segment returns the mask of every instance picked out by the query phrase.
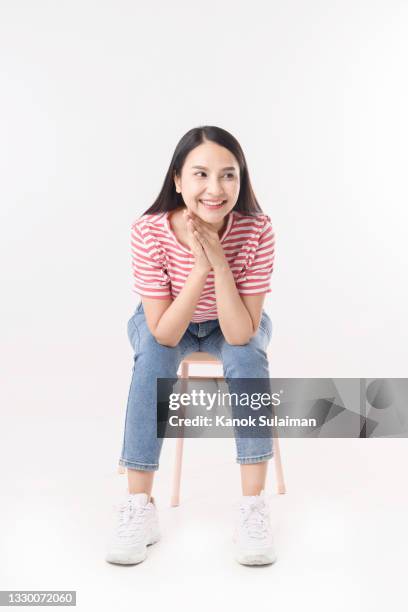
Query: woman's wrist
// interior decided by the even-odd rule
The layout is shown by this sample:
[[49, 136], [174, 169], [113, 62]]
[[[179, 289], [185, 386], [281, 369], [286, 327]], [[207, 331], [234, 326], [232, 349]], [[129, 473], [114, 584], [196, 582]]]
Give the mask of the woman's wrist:
[[192, 269], [194, 273], [200, 276], [205, 277], [208, 275], [211, 270], [211, 267], [195, 262]]
[[213, 269], [214, 270], [214, 274], [220, 274], [218, 275], [225, 274], [231, 271], [228, 261], [224, 261], [226, 262], [219, 262], [221, 263], [215, 265]]

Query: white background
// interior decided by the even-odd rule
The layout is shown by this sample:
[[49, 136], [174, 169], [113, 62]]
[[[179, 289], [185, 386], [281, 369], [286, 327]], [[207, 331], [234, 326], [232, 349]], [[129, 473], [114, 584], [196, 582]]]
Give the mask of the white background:
[[[177, 141], [193, 126], [215, 124], [231, 132], [243, 146], [257, 199], [271, 218], [276, 232], [276, 256], [271, 293], [264, 304], [274, 324], [270, 351], [271, 377], [405, 377], [408, 333], [407, 256], [407, 189], [408, 85], [406, 80], [408, 4], [397, 0], [234, 2], [14, 1], [0, 1], [0, 132], [2, 415], [0, 458], [3, 481], [3, 526], [9, 527], [0, 588], [78, 588], [87, 610], [98, 583], [106, 580], [99, 607], [107, 596], [121, 596], [115, 578], [128, 576], [128, 602], [139, 603], [134, 591], [141, 571], [146, 589], [144, 603], [151, 601], [148, 562], [129, 571], [104, 564], [101, 547], [106, 513], [120, 479], [115, 473], [132, 365], [126, 325], [139, 299], [132, 291], [130, 256], [130, 225], [157, 197]], [[315, 609], [339, 609], [371, 609], [395, 595], [397, 568], [381, 574], [383, 590], [368, 605], [372, 573], [381, 570], [371, 557], [363, 560], [380, 529], [383, 536], [392, 519], [394, 547], [402, 536], [394, 509], [408, 503], [400, 481], [395, 481], [396, 506], [384, 487], [406, 453], [405, 440], [281, 441], [283, 460], [290, 478], [287, 495], [275, 498], [279, 529], [281, 567], [259, 569], [257, 593], [282, 605], [312, 603]], [[176, 534], [183, 521], [169, 529], [167, 558], [154, 550], [156, 564], [165, 559], [166, 580], [181, 596], [184, 573], [195, 569], [209, 580], [230, 576], [232, 589], [220, 593], [239, 610], [256, 600], [250, 581], [252, 569], [239, 568], [225, 552], [228, 530], [219, 541], [213, 524], [201, 525], [182, 542]], [[202, 503], [229, 504], [229, 493], [239, 495], [238, 466], [234, 467], [233, 441], [206, 441], [188, 449], [189, 464], [184, 477], [186, 517], [198, 516]], [[346, 536], [355, 530], [354, 513], [359, 511], [362, 529], [366, 508], [383, 508], [366, 539], [348, 539], [331, 574], [327, 557], [339, 515]], [[167, 506], [173, 446], [166, 440], [162, 458], [165, 471], [157, 478], [157, 494]], [[311, 518], [296, 537], [288, 517], [307, 501]], [[298, 592], [290, 588], [297, 571], [306, 571], [311, 547], [316, 561]], [[362, 554], [356, 574], [368, 582], [364, 593], [346, 569], [347, 560]], [[366, 466], [371, 465], [373, 505], [362, 494]], [[384, 540], [374, 560], [396, 559]], [[348, 457], [347, 490], [352, 497], [345, 497], [341, 457]], [[338, 512], [336, 493], [350, 504], [350, 514]], [[321, 532], [328, 549], [316, 553], [315, 535]], [[195, 564], [174, 569], [173, 560], [195, 558]], [[328, 496], [314, 508], [306, 492]], [[201, 551], [204, 529], [215, 548]], [[196, 469], [205, 491], [195, 489]], [[314, 534], [304, 548], [303, 534]], [[234, 473], [234, 486], [223, 486]], [[374, 477], [383, 473], [383, 487]], [[73, 546], [67, 557], [67, 537]], [[329, 517], [322, 532], [322, 516]]]

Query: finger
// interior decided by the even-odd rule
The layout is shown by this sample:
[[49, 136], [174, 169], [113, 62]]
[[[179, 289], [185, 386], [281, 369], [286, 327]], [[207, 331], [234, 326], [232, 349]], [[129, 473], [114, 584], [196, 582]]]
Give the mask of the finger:
[[214, 228], [208, 226], [201, 221], [196, 222], [195, 220], [194, 222], [197, 230], [198, 229], [202, 235], [209, 239], [210, 239], [218, 233], [213, 229]]
[[204, 229], [200, 227], [199, 229], [198, 227], [198, 231], [200, 235], [203, 239], [208, 240], [211, 238], [211, 235]]
[[193, 233], [196, 229], [202, 237], [208, 241], [211, 237], [211, 234], [204, 228], [200, 222], [200, 221], [193, 220], [189, 217], [187, 220], [187, 226]]
[[208, 245], [208, 242], [206, 238], [201, 233], [196, 230], [195, 230], [194, 234], [196, 235], [200, 243], [203, 247]]
[[197, 220], [188, 212], [186, 212], [185, 217], [185, 218], [187, 222], [192, 221], [193, 223]]
[[209, 238], [209, 236], [205, 229], [202, 228], [198, 226], [197, 225], [196, 223], [190, 220], [189, 221], [188, 225], [190, 226], [192, 231], [198, 231], [199, 235], [200, 235], [204, 238]]
[[191, 219], [188, 219], [187, 223], [187, 227], [190, 232], [193, 232], [197, 229], [194, 223]]
[[192, 223], [189, 223], [188, 225], [188, 229], [194, 241], [199, 245], [201, 245], [200, 238], [200, 232], [196, 230], [196, 229]]
[[198, 233], [194, 231], [193, 236], [193, 241], [196, 247], [201, 253], [205, 253], [205, 251], [203, 243], [201, 243], [199, 236], [195, 235]]
[[189, 225], [190, 223], [194, 230], [195, 229], [200, 231], [204, 229], [199, 219], [197, 218], [193, 219], [189, 216], [187, 216], [187, 225]]
[[198, 224], [203, 225], [207, 224], [199, 217], [199, 216], [192, 212], [188, 210], [186, 210], [186, 217], [191, 219]]
[[187, 224], [190, 232], [194, 237], [194, 232], [198, 231], [197, 230], [197, 229], [192, 221], [191, 221]]

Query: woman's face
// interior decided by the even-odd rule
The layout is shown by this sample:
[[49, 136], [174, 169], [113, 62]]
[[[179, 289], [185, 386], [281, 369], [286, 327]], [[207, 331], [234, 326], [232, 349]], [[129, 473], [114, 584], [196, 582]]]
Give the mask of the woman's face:
[[226, 148], [211, 141], [207, 141], [193, 149], [186, 158], [181, 173], [181, 177], [174, 176], [176, 190], [181, 193], [187, 208], [207, 223], [213, 224], [216, 229], [220, 229], [224, 223], [224, 219], [237, 203], [240, 187], [240, 179], [238, 162], [233, 154]]

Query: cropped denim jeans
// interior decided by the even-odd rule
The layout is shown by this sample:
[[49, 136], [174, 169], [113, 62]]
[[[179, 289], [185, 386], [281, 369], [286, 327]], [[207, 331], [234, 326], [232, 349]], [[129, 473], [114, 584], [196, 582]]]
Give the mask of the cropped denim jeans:
[[[177, 373], [180, 363], [188, 354], [199, 351], [207, 352], [219, 358], [223, 365], [223, 375], [228, 385], [230, 394], [234, 392], [234, 379], [251, 378], [270, 378], [267, 348], [272, 338], [272, 321], [263, 309], [257, 334], [245, 345], [230, 345], [225, 339], [220, 327], [218, 319], [197, 323], [191, 322], [177, 346], [171, 347], [160, 344], [152, 334], [147, 325], [142, 303], [141, 301], [127, 324], [128, 337], [134, 352], [134, 364], [127, 405], [122, 448], [119, 465], [138, 470], [154, 471], [159, 469], [159, 459], [164, 438], [157, 438], [157, 378], [171, 378], [177, 380]], [[240, 464], [250, 464], [265, 461], [273, 457], [273, 436], [243, 438], [234, 431], [237, 455], [236, 462]]]

